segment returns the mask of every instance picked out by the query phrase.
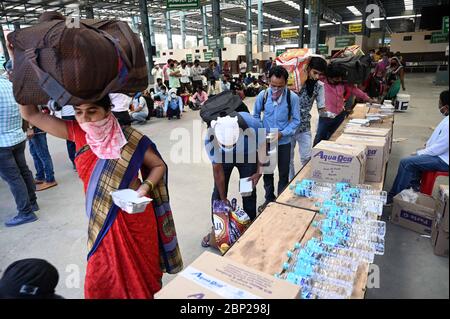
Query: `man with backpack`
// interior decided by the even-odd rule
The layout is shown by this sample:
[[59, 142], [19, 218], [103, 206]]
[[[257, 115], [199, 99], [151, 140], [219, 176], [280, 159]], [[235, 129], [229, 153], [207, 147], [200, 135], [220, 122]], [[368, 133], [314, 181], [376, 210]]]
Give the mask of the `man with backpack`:
[[[279, 174], [278, 191], [279, 195], [289, 183], [289, 174], [291, 150], [291, 140], [300, 124], [300, 119], [299, 100], [298, 95], [290, 91], [287, 87], [287, 83], [289, 76], [287, 70], [280, 66], [273, 67], [269, 74], [270, 88], [261, 92], [258, 96], [255, 103], [253, 116], [257, 119], [261, 121], [261, 113], [264, 112], [264, 116], [262, 119], [263, 125], [271, 139], [271, 143], [278, 142], [278, 170]], [[272, 172], [271, 174], [264, 174], [265, 202], [258, 210], [261, 212], [269, 203], [275, 200], [274, 176]]]

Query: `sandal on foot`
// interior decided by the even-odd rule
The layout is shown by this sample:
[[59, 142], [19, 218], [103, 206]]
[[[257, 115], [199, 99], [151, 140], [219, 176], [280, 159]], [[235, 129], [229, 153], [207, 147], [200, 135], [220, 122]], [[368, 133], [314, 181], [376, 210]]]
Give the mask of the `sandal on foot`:
[[210, 234], [209, 234], [204, 237], [203, 238], [201, 244], [201, 246], [205, 248], [210, 247]]

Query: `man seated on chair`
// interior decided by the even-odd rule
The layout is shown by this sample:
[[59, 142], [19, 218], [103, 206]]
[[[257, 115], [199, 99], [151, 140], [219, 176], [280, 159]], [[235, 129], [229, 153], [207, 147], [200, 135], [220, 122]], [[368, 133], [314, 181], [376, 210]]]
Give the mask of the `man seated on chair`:
[[392, 204], [393, 197], [405, 189], [411, 188], [418, 190], [420, 186], [420, 182], [421, 174], [425, 171], [448, 171], [449, 167], [449, 91], [447, 90], [440, 93], [439, 106], [439, 112], [445, 117], [437, 127], [426, 144], [425, 149], [417, 151], [417, 153], [400, 161], [398, 172], [391, 190], [388, 197], [388, 204]]

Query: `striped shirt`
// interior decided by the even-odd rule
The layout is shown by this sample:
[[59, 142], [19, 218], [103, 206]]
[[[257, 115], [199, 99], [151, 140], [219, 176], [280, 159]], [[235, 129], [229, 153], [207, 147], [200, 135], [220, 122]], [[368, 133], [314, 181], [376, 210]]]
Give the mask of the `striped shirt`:
[[26, 135], [22, 129], [22, 119], [20, 114], [18, 105], [14, 98], [12, 84], [8, 79], [0, 76], [0, 147], [9, 147], [14, 146], [26, 140]]

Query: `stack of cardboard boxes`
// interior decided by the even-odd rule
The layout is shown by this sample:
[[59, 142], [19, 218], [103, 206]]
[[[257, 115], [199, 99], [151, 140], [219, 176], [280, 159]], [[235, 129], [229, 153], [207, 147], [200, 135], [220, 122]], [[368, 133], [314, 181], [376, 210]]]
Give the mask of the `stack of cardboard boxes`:
[[391, 142], [391, 130], [387, 129], [364, 127], [354, 127], [350, 126], [345, 129], [343, 134], [334, 142], [328, 141], [323, 141], [314, 147], [311, 160], [312, 166], [312, 178], [318, 181], [325, 182], [347, 182], [353, 184], [361, 184], [373, 182], [383, 182], [385, 166], [388, 160]]

